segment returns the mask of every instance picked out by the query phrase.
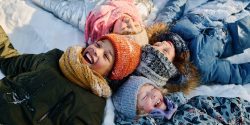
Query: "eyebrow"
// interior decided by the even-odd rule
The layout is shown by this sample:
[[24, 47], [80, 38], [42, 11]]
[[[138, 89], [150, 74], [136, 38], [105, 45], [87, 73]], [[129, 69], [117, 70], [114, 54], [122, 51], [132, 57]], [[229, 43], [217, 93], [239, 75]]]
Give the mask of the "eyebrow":
[[128, 27], [124, 27], [120, 29], [122, 30], [122, 31], [126, 29]]
[[96, 41], [102, 43], [105, 41], [101, 40]]

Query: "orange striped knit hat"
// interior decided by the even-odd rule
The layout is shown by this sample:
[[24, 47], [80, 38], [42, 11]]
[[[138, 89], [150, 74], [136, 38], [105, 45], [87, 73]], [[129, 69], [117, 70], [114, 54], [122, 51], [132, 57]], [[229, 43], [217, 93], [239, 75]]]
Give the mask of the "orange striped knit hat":
[[125, 77], [132, 73], [135, 70], [139, 63], [141, 54], [141, 46], [134, 41], [131, 40], [122, 35], [114, 34], [108, 34], [106, 35], [101, 37], [100, 40], [108, 39], [112, 44], [115, 52], [115, 60], [112, 71], [111, 72], [109, 76], [110, 79], [113, 80], [121, 80]]

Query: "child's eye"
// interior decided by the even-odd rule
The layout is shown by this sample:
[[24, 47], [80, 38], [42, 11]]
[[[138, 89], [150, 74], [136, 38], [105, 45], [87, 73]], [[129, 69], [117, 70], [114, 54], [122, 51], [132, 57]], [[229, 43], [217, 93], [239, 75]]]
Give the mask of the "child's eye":
[[95, 44], [97, 48], [101, 48], [101, 46], [97, 41]]
[[122, 19], [123, 23], [124, 22], [128, 20], [128, 17], [124, 16]]
[[146, 94], [143, 98], [143, 100], [146, 100], [147, 99], [147, 95]]
[[161, 43], [158, 42], [153, 45], [155, 46], [161, 46]]
[[122, 27], [121, 31], [126, 31], [127, 27], [126, 25], [126, 27]]
[[168, 51], [168, 49], [164, 49], [163, 51], [167, 53]]
[[124, 20], [124, 22], [128, 23], [129, 22], [129, 18], [127, 16]]
[[105, 59], [110, 60], [108, 54], [105, 53], [104, 56]]
[[132, 33], [128, 31], [124, 31], [120, 34], [125, 35], [130, 35]]
[[151, 91], [153, 91], [157, 90], [157, 88], [153, 87]]

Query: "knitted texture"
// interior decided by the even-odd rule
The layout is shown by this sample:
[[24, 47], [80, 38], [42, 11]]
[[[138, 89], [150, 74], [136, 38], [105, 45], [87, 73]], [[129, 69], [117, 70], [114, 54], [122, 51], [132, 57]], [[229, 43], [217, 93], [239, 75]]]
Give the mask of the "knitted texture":
[[180, 53], [185, 51], [189, 51], [189, 49], [186, 43], [178, 34], [171, 32], [169, 32], [167, 36], [168, 36], [169, 40], [174, 44], [176, 51], [177, 54], [181, 54]]
[[141, 61], [139, 65], [136, 70], [136, 74], [139, 74], [144, 76], [156, 83], [157, 86], [162, 87], [164, 86], [169, 79], [177, 74], [178, 74], [178, 70], [174, 65], [173, 63], [169, 61], [167, 57], [166, 57], [159, 51], [155, 49], [150, 45], [147, 45], [142, 48], [142, 52]]
[[113, 68], [109, 77], [112, 80], [120, 80], [132, 73], [135, 70], [139, 63], [141, 54], [141, 49], [140, 45], [130, 39], [129, 39], [122, 35], [114, 34], [108, 34], [106, 35], [101, 37], [100, 40], [107, 39], [112, 43], [115, 53], [115, 60]]
[[67, 48], [67, 49], [62, 56], [59, 61], [59, 65], [61, 70], [66, 77], [67, 78], [74, 83], [88, 90], [90, 90], [95, 94], [98, 96], [103, 97], [109, 97], [111, 94], [111, 90], [106, 80], [98, 73], [91, 69], [84, 63], [83, 64], [84, 60], [83, 57], [81, 53], [83, 50], [83, 48], [79, 46], [74, 46]]
[[[86, 19], [85, 28], [84, 32], [86, 43], [88, 40], [88, 44], [90, 44], [94, 42], [98, 39], [103, 35], [110, 33], [110, 29], [111, 31], [113, 27], [116, 20], [123, 16], [123, 14], [126, 14], [130, 16], [135, 20], [137, 21], [142, 25], [143, 25], [142, 21], [141, 16], [138, 12], [138, 11], [132, 0], [120, 0], [118, 1], [108, 1], [99, 6], [96, 6], [89, 14]], [[90, 41], [89, 39], [90, 37]]]
[[157, 38], [161, 41], [171, 41], [173, 44], [175, 48], [176, 54], [177, 56], [181, 54], [181, 53], [185, 51], [189, 51], [189, 49], [186, 42], [177, 34], [172, 32], [168, 32], [165, 34], [163, 34], [159, 36], [157, 36], [161, 38]]
[[129, 119], [133, 119], [138, 114], [136, 113], [137, 107], [137, 95], [139, 91], [139, 90], [143, 85], [148, 84], [154, 85], [154, 83], [148, 79], [144, 77], [140, 76], [130, 76], [128, 80], [117, 90], [117, 92], [112, 95], [112, 100], [115, 108], [118, 113], [121, 113], [122, 116], [124, 116]]

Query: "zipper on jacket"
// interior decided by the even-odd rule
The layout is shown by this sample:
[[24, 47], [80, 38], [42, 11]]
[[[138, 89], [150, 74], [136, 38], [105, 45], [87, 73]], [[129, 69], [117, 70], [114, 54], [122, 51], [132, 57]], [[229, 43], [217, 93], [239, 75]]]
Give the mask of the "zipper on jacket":
[[37, 122], [40, 123], [46, 118], [48, 117], [52, 117], [59, 113], [60, 112], [61, 112], [65, 105], [67, 105], [71, 102], [72, 102], [74, 98], [73, 99], [74, 95], [72, 90], [71, 92], [64, 97], [54, 106], [47, 112], [38, 119]]
[[41, 118], [36, 121], [39, 123], [42, 121], [48, 116], [49, 112], [46, 112], [45, 114], [41, 116]]

